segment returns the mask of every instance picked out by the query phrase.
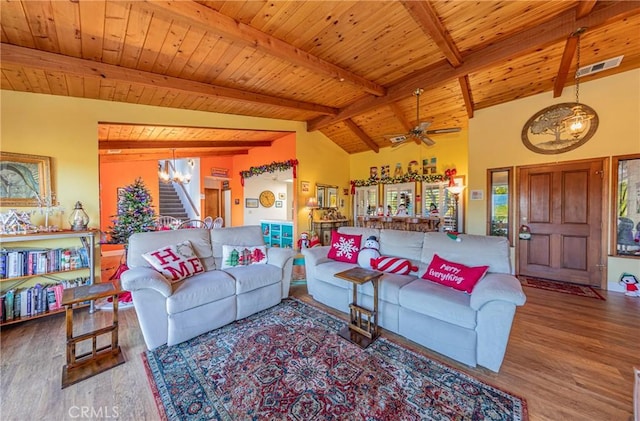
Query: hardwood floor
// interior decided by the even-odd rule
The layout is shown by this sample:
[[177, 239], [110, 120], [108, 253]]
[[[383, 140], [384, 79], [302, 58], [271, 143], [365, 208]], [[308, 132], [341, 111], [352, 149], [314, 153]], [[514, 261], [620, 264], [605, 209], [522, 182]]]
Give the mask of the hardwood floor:
[[[640, 299], [605, 291], [606, 301], [555, 293], [526, 287], [527, 303], [518, 309], [504, 363], [499, 374], [480, 368], [470, 368], [411, 343], [387, 331], [384, 335], [418, 350], [428, 356], [446, 363], [482, 380], [526, 399], [530, 420], [632, 420], [633, 366], [640, 367]], [[87, 419], [155, 420], [159, 418], [140, 355], [145, 348], [134, 308], [120, 310], [120, 343], [127, 363], [62, 390], [60, 386], [62, 368], [65, 363], [65, 323], [63, 314], [5, 327], [0, 333], [1, 391], [0, 420], [64, 420]], [[75, 323], [79, 330], [110, 324], [110, 311], [98, 311], [91, 315], [86, 308], [77, 312]], [[292, 286], [291, 295], [327, 310], [307, 295], [305, 285]], [[112, 270], [113, 266], [103, 262], [103, 269]]]

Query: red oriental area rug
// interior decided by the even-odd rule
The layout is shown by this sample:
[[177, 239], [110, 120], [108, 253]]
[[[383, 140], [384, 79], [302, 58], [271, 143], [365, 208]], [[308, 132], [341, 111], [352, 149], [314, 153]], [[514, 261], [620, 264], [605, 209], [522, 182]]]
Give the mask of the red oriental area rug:
[[592, 287], [574, 284], [548, 280], [519, 275], [518, 278], [523, 286], [526, 286], [541, 289], [562, 293], [605, 300], [605, 298]]
[[364, 350], [337, 336], [345, 322], [298, 300], [288, 299], [272, 308], [172, 347], [164, 346], [142, 354], [150, 384], [162, 418], [166, 420], [220, 419], [225, 420], [508, 420], [528, 420], [526, 400], [489, 385], [469, 375], [418, 354], [384, 338], [380, 338]]

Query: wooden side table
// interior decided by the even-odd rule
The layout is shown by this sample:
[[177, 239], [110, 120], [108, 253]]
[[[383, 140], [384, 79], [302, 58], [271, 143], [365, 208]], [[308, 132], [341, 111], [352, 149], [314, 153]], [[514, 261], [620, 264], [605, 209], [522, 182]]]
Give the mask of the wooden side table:
[[[62, 388], [79, 382], [125, 362], [124, 357], [118, 344], [118, 294], [122, 292], [111, 283], [101, 283], [65, 289], [63, 293], [62, 304], [66, 310], [66, 342], [67, 346], [66, 355], [67, 364], [62, 368]], [[73, 337], [73, 306], [88, 301], [92, 301], [109, 296], [113, 296], [113, 314], [112, 325]], [[92, 340], [92, 351], [76, 356], [76, 344], [86, 340]], [[97, 344], [98, 336], [111, 333], [111, 343], [98, 349]]]
[[[378, 325], [378, 282], [383, 273], [378, 271], [359, 267], [357, 267], [335, 274], [336, 277], [352, 282], [353, 300], [350, 306], [350, 323], [344, 328], [340, 330], [339, 335], [363, 348], [367, 347], [379, 336]], [[373, 309], [368, 309], [362, 306], [357, 303], [357, 287], [370, 281], [372, 282], [374, 295], [373, 298]]]

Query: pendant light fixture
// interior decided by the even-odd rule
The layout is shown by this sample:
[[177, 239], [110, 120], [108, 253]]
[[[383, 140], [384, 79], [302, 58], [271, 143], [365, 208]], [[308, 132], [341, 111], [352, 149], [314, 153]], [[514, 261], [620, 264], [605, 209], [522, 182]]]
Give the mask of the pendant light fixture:
[[175, 147], [172, 151], [172, 163], [168, 162], [170, 161], [165, 159], [164, 164], [159, 164], [159, 170], [158, 175], [161, 182], [166, 183], [176, 183], [187, 184], [191, 181], [192, 175], [190, 172], [183, 174], [177, 169], [176, 165], [175, 152]]
[[581, 36], [585, 31], [585, 27], [580, 27], [571, 35], [577, 37], [577, 60], [575, 76], [575, 89], [576, 95], [575, 106], [572, 107], [572, 115], [568, 117], [564, 120], [565, 130], [568, 134], [574, 138], [579, 138], [587, 128], [588, 122], [593, 116], [585, 111], [584, 107], [579, 103], [579, 87], [580, 77], [579, 72], [580, 68], [581, 40]]

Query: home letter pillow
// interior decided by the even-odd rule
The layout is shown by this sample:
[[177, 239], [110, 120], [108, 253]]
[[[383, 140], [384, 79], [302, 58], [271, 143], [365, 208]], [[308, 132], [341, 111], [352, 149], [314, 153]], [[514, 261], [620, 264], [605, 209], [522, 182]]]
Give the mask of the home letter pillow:
[[459, 263], [451, 262], [441, 258], [435, 254], [427, 270], [421, 278], [432, 281], [470, 294], [476, 284], [485, 274], [490, 266], [469, 267]]
[[259, 246], [247, 246], [223, 245], [222, 269], [246, 266], [257, 264], [267, 264], [266, 246], [263, 245]]
[[165, 247], [143, 254], [143, 258], [155, 269], [161, 273], [172, 282], [176, 282], [199, 273], [204, 272], [204, 268], [199, 259], [194, 252], [190, 241], [185, 241], [178, 244]]
[[331, 247], [327, 256], [329, 258], [338, 261], [349, 263], [357, 263], [357, 259], [361, 244], [361, 235], [350, 235], [338, 233], [337, 231], [332, 231], [331, 242]]

